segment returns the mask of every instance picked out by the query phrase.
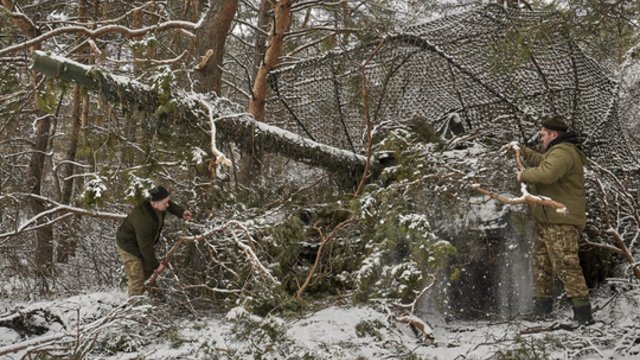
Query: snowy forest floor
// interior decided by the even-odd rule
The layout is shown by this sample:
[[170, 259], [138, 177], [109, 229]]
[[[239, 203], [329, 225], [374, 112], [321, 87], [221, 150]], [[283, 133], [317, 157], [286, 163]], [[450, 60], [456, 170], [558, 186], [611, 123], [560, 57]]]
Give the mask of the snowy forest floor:
[[615, 285], [605, 285], [607, 294], [594, 296], [594, 304], [600, 308], [595, 314], [596, 324], [571, 331], [544, 329], [554, 323], [570, 323], [570, 311], [568, 307], [557, 310], [554, 319], [544, 322], [531, 322], [520, 319], [491, 321], [446, 321], [424, 314], [420, 315], [432, 328], [434, 336], [432, 340], [419, 339], [408, 325], [392, 320], [382, 305], [354, 306], [343, 298], [332, 303], [314, 304], [318, 309], [304, 311], [295, 316], [280, 317], [274, 316], [261, 317], [247, 313], [241, 305], [225, 313], [192, 313], [172, 302], [155, 302], [143, 297], [131, 304], [127, 304], [125, 291], [116, 289], [48, 301], [10, 304], [6, 299], [1, 305], [0, 328], [0, 359], [20, 359], [39, 354], [46, 358], [59, 358], [114, 359], [640, 359], [640, 314], [637, 309], [640, 301], [640, 287], [618, 280]]

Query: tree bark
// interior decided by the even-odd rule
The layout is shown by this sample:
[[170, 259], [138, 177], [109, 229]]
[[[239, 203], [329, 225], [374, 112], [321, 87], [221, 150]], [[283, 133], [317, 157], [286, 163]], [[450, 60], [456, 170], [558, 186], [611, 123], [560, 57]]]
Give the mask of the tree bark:
[[210, 3], [212, 7], [205, 18], [203, 24], [196, 31], [197, 38], [195, 51], [197, 56], [202, 60], [197, 68], [196, 75], [198, 82], [196, 89], [200, 92], [214, 92], [219, 95], [222, 81], [222, 73], [221, 66], [223, 61], [226, 39], [234, 17], [238, 7], [238, 0], [218, 0]]
[[254, 79], [256, 78], [259, 67], [260, 68], [267, 49], [266, 45], [267, 41], [267, 36], [269, 29], [269, 13], [272, 9], [272, 5], [271, 0], [262, 0], [261, 3], [258, 15], [258, 22], [257, 24], [259, 31], [256, 32], [256, 37], [254, 55], [254, 71], [252, 75]]
[[[62, 167], [62, 171], [61, 175], [63, 183], [62, 195], [60, 201], [65, 204], [71, 204], [72, 200], [74, 185], [75, 181], [73, 175], [75, 172], [75, 165], [77, 158], [78, 139], [80, 135], [80, 129], [82, 98], [80, 86], [75, 85], [73, 99], [71, 117], [71, 129], [68, 148], [65, 157], [66, 163]], [[65, 263], [76, 253], [77, 242], [75, 236], [62, 236], [58, 241], [58, 245], [56, 253], [56, 262]]]
[[72, 176], [74, 173], [74, 164], [77, 159], [77, 151], [80, 133], [82, 98], [80, 86], [76, 85], [74, 88], [72, 103], [71, 120], [71, 130], [69, 138], [69, 145], [65, 157], [66, 163], [62, 167], [62, 171], [61, 175], [63, 182], [62, 196], [60, 200], [63, 203], [70, 204], [73, 195], [74, 179]]
[[249, 104], [249, 113], [258, 121], [264, 121], [266, 99], [268, 92], [267, 76], [278, 64], [284, 45], [284, 37], [285, 33], [289, 27], [291, 19], [291, 1], [287, 0], [280, 0], [275, 4], [274, 11], [274, 18], [272, 22], [268, 41], [269, 45], [265, 54], [261, 65], [258, 70], [253, 87], [252, 97]]
[[[39, 120], [35, 124], [35, 144], [29, 166], [28, 184], [31, 188], [31, 193], [37, 195], [41, 194], [47, 146], [48, 147], [51, 124], [51, 117], [40, 110], [36, 110], [35, 114]], [[41, 289], [46, 290], [46, 277], [52, 273], [53, 257], [53, 230], [49, 225], [36, 230], [36, 249], [35, 260], [42, 283]], [[14, 3], [10, 0], [2, 0], [2, 5], [9, 13], [11, 23], [15, 26], [29, 39], [34, 38], [40, 35], [39, 30], [31, 20], [23, 14], [18, 12], [14, 12]], [[30, 201], [29, 204], [32, 213], [37, 214], [45, 210], [44, 205], [36, 201]], [[32, 71], [31, 83], [34, 88], [38, 86], [40, 82], [36, 73]], [[32, 53], [40, 49], [40, 44], [33, 44], [29, 49]]]
[[[298, 161], [326, 168], [332, 171], [341, 172], [347, 176], [363, 171], [367, 157], [355, 153], [316, 142], [279, 128], [258, 122], [249, 114], [237, 112], [235, 108], [227, 110], [228, 106], [210, 105], [221, 112], [217, 114], [216, 124], [218, 132], [235, 142], [244, 150], [250, 149], [254, 138], [263, 143], [266, 150], [284, 155]], [[158, 94], [149, 87], [132, 80], [123, 81], [121, 77], [116, 78], [93, 67], [84, 65], [56, 56], [49, 56], [42, 52], [35, 52], [34, 57], [33, 69], [42, 72], [46, 75], [81, 84], [87, 88], [98, 92], [109, 101], [123, 103], [149, 114], [154, 113], [160, 104]], [[204, 109], [197, 107], [189, 95], [175, 89], [173, 99], [176, 109], [173, 115], [180, 120], [198, 123], [209, 116]], [[379, 163], [374, 159], [372, 165], [375, 172], [380, 169]]]
[[[264, 121], [266, 100], [268, 93], [267, 75], [277, 66], [284, 47], [284, 36], [290, 25], [291, 21], [291, 10], [292, 2], [289, 0], [279, 0], [274, 5], [274, 13], [270, 29], [267, 48], [260, 66], [257, 72], [252, 90], [252, 96], [250, 100], [248, 109], [249, 113], [253, 115], [254, 119], [260, 122]], [[252, 137], [253, 144], [249, 152], [243, 154], [239, 178], [242, 183], [248, 184], [253, 180], [257, 178], [261, 171], [262, 153], [262, 144]]]
[[[36, 139], [33, 154], [29, 166], [29, 180], [31, 187], [31, 193], [37, 195], [42, 194], [42, 186], [47, 147], [50, 133], [51, 119], [50, 115], [44, 115], [36, 124], [35, 128], [36, 132]], [[36, 264], [39, 269], [39, 273], [45, 276], [52, 275], [53, 255], [53, 230], [49, 225], [36, 230]], [[30, 207], [33, 214], [37, 214], [42, 212], [46, 209], [41, 202], [35, 201], [30, 201]]]
[[[196, 31], [195, 53], [199, 59], [195, 74], [195, 79], [197, 80], [196, 91], [203, 93], [211, 93], [220, 94], [222, 81], [222, 66], [225, 49], [226, 39], [231, 27], [233, 20], [238, 8], [238, 0], [219, 0], [214, 2], [210, 2], [211, 6], [200, 27]], [[205, 168], [197, 170], [197, 175], [203, 177], [209, 177], [213, 174]], [[206, 138], [202, 140], [203, 148], [207, 147], [208, 140]], [[190, 4], [193, 12], [197, 11], [197, 4]], [[194, 12], [193, 17], [197, 16]]]
[[[62, 169], [62, 176], [63, 182], [62, 195], [60, 201], [65, 204], [72, 204], [74, 186], [76, 182], [73, 176], [75, 172], [75, 164], [77, 161], [77, 151], [81, 134], [81, 120], [82, 118], [84, 97], [80, 86], [75, 85], [73, 92], [69, 143], [65, 157], [66, 163]], [[56, 254], [56, 262], [65, 263], [76, 253], [77, 239], [75, 236], [63, 236], [58, 239], [58, 244]], [[88, 7], [87, 0], [78, 0], [77, 11], [78, 19], [83, 22], [88, 22]], [[87, 50], [86, 46], [79, 49], [79, 53], [75, 58], [91, 60], [92, 56]]]
[[[127, 111], [124, 115], [124, 135], [128, 142], [133, 144], [138, 142], [138, 127], [142, 120], [142, 114], [134, 111]], [[139, 61], [144, 58], [144, 49], [138, 48], [134, 50], [134, 59], [140, 59], [133, 62], [133, 73], [136, 78], [139, 78], [142, 74], [145, 66], [143, 62]], [[127, 147], [123, 154], [123, 163], [129, 166], [133, 165], [136, 161], [136, 154], [131, 147]], [[144, 20], [144, 14], [141, 9], [133, 14], [132, 26], [135, 30], [141, 28], [145, 25]], [[152, 47], [147, 50], [147, 57], [152, 58], [156, 55], [152, 50], [151, 52]], [[141, 40], [145, 37], [143, 36], [133, 38], [137, 41]], [[138, 154], [138, 159], [145, 156], [142, 154]], [[154, 17], [153, 22], [157, 24], [157, 19]], [[152, 8], [150, 12], [154, 12]]]
[[[65, 157], [67, 163], [62, 168], [63, 187], [62, 192], [61, 202], [67, 204], [71, 203], [75, 181], [73, 177], [75, 167], [73, 164], [77, 159], [77, 152], [79, 141], [81, 134], [81, 125], [83, 98], [81, 87], [76, 85], [73, 92], [71, 118], [71, 130], [69, 140], [69, 145]], [[88, 22], [88, 7], [87, 0], [79, 0], [77, 14], [80, 21]], [[79, 50], [79, 55], [75, 58], [92, 58], [85, 46]]]

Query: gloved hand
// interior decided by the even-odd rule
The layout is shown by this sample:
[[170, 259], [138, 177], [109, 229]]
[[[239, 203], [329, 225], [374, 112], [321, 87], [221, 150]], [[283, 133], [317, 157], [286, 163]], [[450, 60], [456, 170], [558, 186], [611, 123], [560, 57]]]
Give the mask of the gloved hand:
[[519, 143], [516, 141], [512, 141], [512, 142], [505, 144], [501, 149], [506, 151], [513, 152], [520, 149]]

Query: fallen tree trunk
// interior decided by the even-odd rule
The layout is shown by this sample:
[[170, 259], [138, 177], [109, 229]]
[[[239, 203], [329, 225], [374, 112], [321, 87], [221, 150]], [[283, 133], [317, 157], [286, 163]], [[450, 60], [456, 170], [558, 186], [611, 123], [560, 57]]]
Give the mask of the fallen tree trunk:
[[[170, 115], [194, 123], [208, 124], [209, 115], [203, 106], [198, 103], [203, 99], [197, 94], [191, 94], [173, 89], [169, 106], [161, 101], [158, 91], [148, 86], [125, 77], [111, 74], [96, 67], [84, 65], [65, 58], [40, 51], [36, 51], [33, 56], [33, 69], [49, 76], [76, 83], [90, 90], [97, 92], [109, 101], [121, 103], [134, 107], [145, 113], [156, 113], [160, 107], [171, 109]], [[277, 153], [301, 162], [322, 167], [332, 171], [358, 175], [364, 170], [367, 157], [355, 153], [322, 144], [277, 127], [258, 122], [249, 113], [237, 112], [235, 104], [222, 99], [207, 100], [217, 112], [214, 117], [218, 132], [236, 143], [244, 150], [251, 150], [252, 139], [263, 142], [265, 151]], [[374, 171], [380, 168], [378, 161], [373, 161]]]

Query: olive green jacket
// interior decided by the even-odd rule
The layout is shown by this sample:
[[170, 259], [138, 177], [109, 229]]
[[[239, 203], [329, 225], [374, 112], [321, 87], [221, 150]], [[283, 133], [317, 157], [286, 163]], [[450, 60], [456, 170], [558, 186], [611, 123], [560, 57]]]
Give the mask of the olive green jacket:
[[526, 161], [535, 167], [525, 169], [521, 175], [522, 181], [530, 185], [528, 190], [532, 194], [545, 196], [565, 205], [568, 210], [567, 214], [558, 213], [554, 208], [540, 205], [530, 205], [533, 217], [538, 223], [547, 224], [568, 224], [578, 226], [581, 230], [585, 228], [586, 218], [586, 199], [583, 166], [586, 161], [585, 155], [573, 144], [569, 142], [561, 142], [552, 146], [543, 154], [523, 146], [521, 152]]
[[[129, 253], [139, 258], [146, 264], [154, 269], [159, 266], [159, 262], [155, 255], [154, 249], [154, 245], [158, 242], [164, 221], [164, 214], [159, 215], [151, 206], [148, 200], [135, 207], [119, 227], [116, 236], [116, 242], [119, 247]], [[170, 201], [169, 203], [168, 212], [180, 217], [184, 214], [184, 209], [178, 205]]]

